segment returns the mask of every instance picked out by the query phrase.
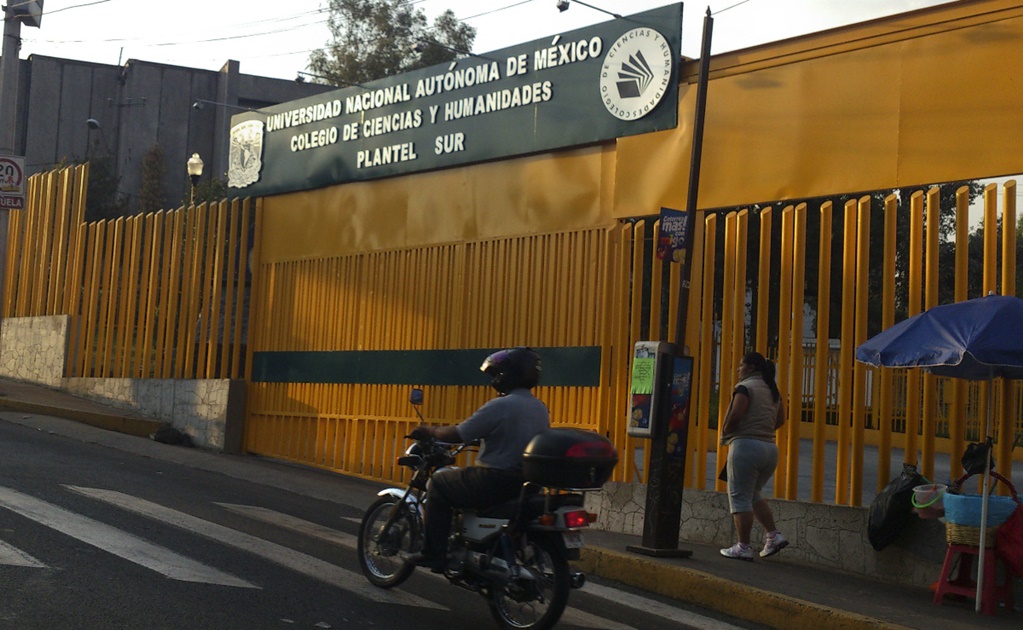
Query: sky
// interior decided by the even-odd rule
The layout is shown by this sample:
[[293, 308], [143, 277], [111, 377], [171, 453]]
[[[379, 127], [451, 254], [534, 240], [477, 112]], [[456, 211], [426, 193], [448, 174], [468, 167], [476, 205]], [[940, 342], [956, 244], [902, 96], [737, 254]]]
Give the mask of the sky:
[[[218, 71], [230, 59], [238, 60], [241, 73], [294, 80], [299, 70], [306, 70], [309, 54], [329, 42], [325, 0], [45, 0], [40, 28], [22, 26], [20, 59], [35, 54], [121, 66], [131, 59]], [[699, 58], [704, 16], [708, 8], [714, 16], [712, 55], [944, 3], [950, 0], [712, 0], [684, 3], [682, 55]], [[448, 8], [478, 30], [473, 52], [484, 53], [613, 19], [611, 15], [573, 1], [566, 12], [558, 12], [555, 0], [409, 0], [431, 20]], [[667, 0], [586, 0], [589, 5], [624, 15], [670, 4]], [[14, 5], [25, 0], [7, 0], [6, 4]]]

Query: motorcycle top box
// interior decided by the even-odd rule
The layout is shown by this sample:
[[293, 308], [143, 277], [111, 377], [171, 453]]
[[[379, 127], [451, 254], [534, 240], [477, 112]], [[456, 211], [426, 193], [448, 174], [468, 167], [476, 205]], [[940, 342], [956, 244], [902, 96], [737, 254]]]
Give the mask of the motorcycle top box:
[[527, 481], [548, 487], [570, 489], [598, 489], [609, 479], [618, 460], [618, 455], [612, 443], [602, 435], [591, 431], [567, 428], [558, 428], [545, 431], [534, 437], [527, 446], [523, 455], [523, 474]]

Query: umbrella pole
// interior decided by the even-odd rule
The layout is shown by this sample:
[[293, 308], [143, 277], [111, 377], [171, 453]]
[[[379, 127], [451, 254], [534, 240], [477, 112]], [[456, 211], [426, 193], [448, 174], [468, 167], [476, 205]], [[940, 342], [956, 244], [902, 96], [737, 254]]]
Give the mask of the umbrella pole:
[[982, 496], [982, 503], [980, 533], [980, 543], [976, 594], [975, 603], [975, 612], [981, 611], [985, 563], [985, 542], [987, 530], [987, 518], [989, 498], [989, 488], [991, 465], [991, 452], [992, 448], [991, 431], [993, 408], [994, 379], [989, 382], [987, 421], [985, 440], [986, 452]]

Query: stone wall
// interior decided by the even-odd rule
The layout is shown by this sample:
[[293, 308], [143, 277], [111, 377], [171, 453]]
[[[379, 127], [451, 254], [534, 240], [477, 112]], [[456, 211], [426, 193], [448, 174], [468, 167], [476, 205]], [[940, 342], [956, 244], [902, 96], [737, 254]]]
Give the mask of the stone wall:
[[70, 317], [66, 315], [40, 317], [4, 318], [0, 327], [0, 377], [32, 382], [53, 387], [59, 387], [63, 378], [67, 351], [67, 335]]
[[[232, 412], [240, 415], [244, 409], [232, 409], [232, 389], [237, 390], [243, 387], [243, 382], [224, 379], [210, 380], [137, 379], [64, 378], [60, 388], [72, 394], [99, 401], [140, 414], [148, 418], [167, 422], [190, 437], [196, 446], [219, 451], [237, 452], [241, 444], [231, 444], [229, 433], [229, 420]], [[244, 422], [243, 417], [237, 417], [237, 423]]]
[[5, 318], [0, 327], [0, 377], [41, 384], [136, 413], [151, 419], [166, 422], [188, 435], [196, 446], [218, 451], [240, 452], [242, 427], [244, 422], [244, 382], [239, 380], [114, 379], [64, 378], [68, 349], [67, 340], [70, 316], [57, 316]]
[[[946, 550], [945, 528], [939, 521], [917, 519], [902, 533], [897, 541], [879, 552], [873, 549], [867, 538], [868, 508], [769, 499], [778, 527], [792, 543], [785, 551], [785, 558], [818, 566], [841, 570], [893, 583], [916, 586], [929, 586], [940, 573]], [[689, 542], [727, 547], [736, 541], [726, 493], [706, 490], [687, 489], [683, 493], [679, 545]], [[608, 482], [601, 493], [588, 493], [587, 508], [600, 516], [593, 527], [603, 530], [642, 536], [647, 486], [636, 483]], [[755, 525], [752, 544], [758, 549], [763, 543], [763, 531]]]

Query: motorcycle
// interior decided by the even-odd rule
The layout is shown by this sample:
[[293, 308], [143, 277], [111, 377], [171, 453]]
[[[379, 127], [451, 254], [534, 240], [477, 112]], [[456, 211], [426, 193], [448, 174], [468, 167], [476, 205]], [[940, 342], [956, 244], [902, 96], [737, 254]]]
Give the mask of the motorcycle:
[[[553, 627], [566, 607], [571, 589], [583, 587], [586, 575], [571, 568], [568, 562], [579, 559], [583, 541], [582, 532], [597, 516], [584, 510], [584, 492], [600, 488], [608, 480], [618, 459], [612, 443], [597, 433], [573, 429], [551, 429], [535, 437], [524, 452], [524, 485], [518, 498], [483, 510], [462, 509], [456, 512], [449, 540], [449, 549], [442, 572], [451, 584], [479, 593], [487, 600], [491, 614], [502, 628], [542, 630]], [[363, 573], [372, 584], [385, 589], [401, 585], [413, 572], [416, 566], [406, 560], [408, 554], [422, 550], [424, 508], [428, 508], [428, 490], [433, 473], [454, 465], [459, 454], [475, 445], [445, 443], [427, 439], [413, 442], [397, 462], [413, 471], [407, 487], [384, 489], [362, 518], [358, 538], [358, 557]], [[409, 399], [421, 420], [422, 391], [416, 388]]]

